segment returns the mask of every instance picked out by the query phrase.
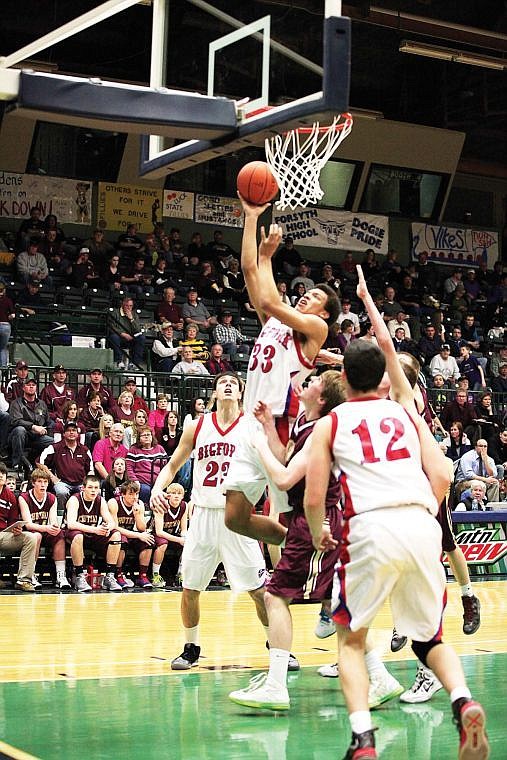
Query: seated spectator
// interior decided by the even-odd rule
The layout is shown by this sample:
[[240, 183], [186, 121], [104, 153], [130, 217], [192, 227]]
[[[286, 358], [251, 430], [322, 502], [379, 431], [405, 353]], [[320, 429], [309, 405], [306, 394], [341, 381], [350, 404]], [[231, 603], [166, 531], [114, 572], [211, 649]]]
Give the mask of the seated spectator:
[[181, 237], [180, 229], [176, 227], [172, 227], [169, 232], [168, 238], [169, 242], [169, 248], [176, 260], [180, 261], [183, 256], [184, 256], [185, 244]]
[[143, 409], [137, 409], [134, 414], [134, 423], [130, 426], [125, 426], [124, 444], [128, 450], [133, 446], [139, 443], [139, 434], [141, 430], [148, 426], [148, 412]]
[[128, 480], [126, 469], [126, 459], [123, 457], [118, 457], [113, 460], [111, 471], [106, 479], [102, 483], [102, 492], [106, 501], [119, 494], [121, 485]]
[[280, 295], [280, 300], [287, 305], [291, 306], [291, 301], [289, 296], [287, 294], [287, 283], [281, 280], [276, 283], [277, 289]]
[[477, 278], [475, 269], [469, 268], [466, 273], [466, 276], [464, 282], [464, 288], [468, 297], [472, 301], [477, 301], [481, 296], [484, 300], [485, 296], [482, 290], [481, 285]]
[[53, 267], [58, 270], [60, 269], [65, 260], [65, 254], [63, 242], [58, 240], [56, 230], [50, 230], [44, 238], [40, 240], [38, 247], [39, 252], [45, 257], [49, 268]]
[[353, 320], [345, 319], [341, 322], [341, 331], [337, 338], [337, 343], [340, 350], [343, 355], [352, 341], [356, 339], [356, 337], [354, 334], [354, 325], [352, 321]]
[[504, 345], [497, 347], [492, 356], [490, 362], [490, 373], [493, 378], [495, 378], [501, 375], [500, 369], [502, 364], [507, 364], [507, 345]]
[[18, 360], [14, 366], [15, 376], [8, 381], [5, 391], [5, 398], [8, 403], [23, 395], [24, 384], [27, 377], [29, 368], [27, 363], [23, 360]]
[[498, 376], [494, 377], [491, 382], [491, 388], [493, 392], [507, 394], [507, 361], [506, 361], [499, 365], [499, 372]]
[[299, 280], [291, 290], [290, 303], [294, 308], [298, 302], [306, 293], [306, 289], [304, 283]]
[[424, 327], [424, 333], [418, 343], [418, 349], [424, 360], [424, 364], [429, 364], [432, 358], [440, 352], [443, 341], [436, 331], [435, 327], [431, 324], [429, 324]]
[[161, 443], [161, 438], [168, 410], [168, 396], [164, 393], [158, 393], [156, 400], [156, 408], [149, 413], [148, 422], [149, 427], [153, 430], [156, 439], [158, 443]]
[[179, 346], [182, 352], [185, 347], [191, 347], [193, 352], [194, 360], [196, 361], [205, 362], [210, 358], [210, 354], [208, 346], [202, 338], [198, 338], [198, 324], [188, 323], [185, 328], [184, 339], [179, 341]]
[[47, 235], [51, 231], [56, 231], [56, 239], [60, 242], [65, 243], [65, 235], [62, 228], [59, 226], [57, 217], [53, 214], [49, 214], [45, 217], [44, 224], [44, 234]]
[[[106, 437], [102, 438], [95, 444], [92, 456], [96, 473], [100, 476], [101, 479], [106, 479], [112, 468], [112, 463], [115, 458], [120, 457], [126, 458], [127, 450], [123, 444], [124, 432], [124, 427], [119, 423], [115, 423], [109, 428], [109, 433]], [[101, 422], [106, 423], [105, 419], [107, 415], [104, 415]]]
[[155, 535], [155, 550], [153, 556], [153, 569], [152, 582], [154, 588], [162, 588], [166, 587], [166, 582], [160, 574], [161, 567], [167, 554], [170, 553], [173, 564], [171, 573], [174, 579], [177, 575], [182, 551], [187, 533], [188, 521], [188, 513], [187, 504], [183, 501], [184, 493], [183, 487], [177, 483], [172, 483], [167, 489], [167, 498], [166, 507], [163, 513], [155, 512], [153, 518], [153, 523]]
[[112, 414], [116, 422], [120, 422], [124, 428], [134, 424], [135, 413], [133, 407], [133, 395], [131, 392], [124, 390], [119, 395], [115, 406], [112, 410]]
[[[378, 342], [375, 335], [375, 331], [371, 323], [369, 321], [362, 324], [361, 335], [360, 334], [361, 339], [372, 343], [378, 346]], [[395, 346], [397, 352], [402, 351], [406, 351], [406, 348], [396, 348], [396, 343]], [[403, 336], [405, 335], [402, 327], [401, 329], [403, 332]], [[393, 341], [393, 343], [396, 339], [396, 334]], [[401, 341], [404, 342], [404, 339]]]
[[[402, 267], [397, 260], [398, 252], [390, 248], [387, 253], [381, 267], [382, 271], [386, 274], [386, 278], [390, 281], [395, 282], [399, 282], [400, 276], [402, 271]], [[418, 290], [420, 291], [419, 286], [420, 284], [418, 280], [418, 272], [417, 277]]]
[[216, 317], [212, 316], [207, 309], [198, 298], [198, 292], [195, 287], [191, 287], [187, 294], [187, 301], [183, 306], [181, 312], [185, 324], [188, 324], [189, 322], [197, 324], [199, 328], [202, 332], [209, 332], [217, 323]]
[[44, 282], [51, 286], [52, 281], [49, 275], [48, 265], [46, 259], [43, 254], [38, 251], [39, 238], [31, 238], [29, 242], [27, 250], [18, 254], [16, 261], [16, 267], [19, 281], [27, 284], [31, 281]]
[[207, 251], [212, 261], [217, 262], [219, 258], [219, 255], [230, 257], [230, 258], [237, 257], [236, 253], [224, 240], [222, 230], [215, 230], [213, 236], [213, 240], [207, 244]]
[[394, 338], [396, 330], [400, 327], [404, 329], [404, 336], [407, 340], [411, 340], [411, 335], [410, 328], [406, 320], [406, 314], [404, 310], [400, 310], [402, 311], [397, 312], [395, 317], [387, 322], [387, 326], [392, 338], [393, 336]]
[[476, 427], [478, 437], [483, 438], [487, 441], [489, 448], [491, 444], [496, 438], [500, 429], [500, 416], [493, 410], [491, 392], [486, 391], [479, 394], [475, 407], [476, 417], [474, 424]]
[[132, 394], [133, 400], [132, 408], [136, 411], [139, 409], [143, 409], [148, 415], [149, 409], [148, 405], [146, 401], [138, 392], [137, 385], [137, 381], [135, 377], [129, 377], [125, 382], [124, 389]]
[[490, 453], [497, 465], [501, 465], [505, 468], [507, 468], [507, 429], [499, 430], [496, 438], [491, 442]]
[[111, 498], [108, 502], [108, 508], [121, 535], [121, 547], [116, 568], [116, 575], [117, 583], [123, 588], [133, 587], [134, 583], [123, 574], [123, 566], [127, 549], [132, 549], [138, 557], [139, 576], [135, 584], [141, 588], [149, 588], [153, 587], [146, 574], [150, 565], [155, 539], [151, 532], [147, 532], [147, 525], [144, 513], [144, 507], [139, 501], [139, 484], [128, 479], [120, 486], [119, 493]]
[[93, 391], [89, 394], [87, 406], [79, 413], [79, 423], [83, 426], [85, 433], [85, 443], [91, 451], [96, 442], [99, 438], [99, 429], [100, 421], [104, 414], [101, 402], [100, 393]]
[[160, 442], [166, 452], [170, 457], [177, 447], [181, 437], [182, 431], [179, 425], [179, 421], [178, 416], [175, 411], [169, 410], [165, 418], [161, 434], [161, 438]]
[[476, 417], [475, 409], [468, 401], [468, 393], [465, 389], [458, 389], [454, 400], [447, 403], [444, 408], [440, 416], [443, 427], [449, 431], [451, 425], [459, 421], [465, 430], [472, 424]]
[[114, 254], [114, 246], [105, 239], [104, 232], [101, 228], [96, 228], [93, 232], [91, 237], [84, 241], [84, 246], [88, 248], [93, 261], [98, 262], [103, 262], [111, 259]]
[[460, 458], [458, 467], [455, 478], [457, 495], [459, 495], [465, 490], [469, 488], [472, 480], [479, 480], [485, 484], [488, 501], [499, 501], [499, 482], [497, 478], [497, 467], [492, 457], [488, 456], [488, 445], [485, 439], [479, 438], [476, 443], [474, 449], [466, 453]]
[[89, 402], [92, 392], [100, 394], [101, 405], [104, 412], [108, 411], [115, 403], [114, 397], [107, 387], [103, 383], [103, 371], [99, 368], [93, 368], [89, 374], [90, 382], [81, 387], [78, 392], [77, 397], [78, 408], [81, 410], [85, 409]]
[[67, 401], [75, 399], [75, 392], [70, 386], [66, 384], [67, 376], [67, 372], [64, 366], [60, 364], [54, 367], [52, 374], [53, 378], [52, 382], [45, 386], [40, 393], [41, 400], [45, 402], [52, 420], [56, 421], [57, 418], [62, 417], [63, 406]]
[[175, 330], [182, 330], [184, 325], [181, 309], [174, 301], [176, 294], [174, 287], [170, 286], [164, 287], [161, 303], [156, 306], [155, 313], [155, 319], [161, 323], [169, 322]]
[[334, 290], [339, 297], [341, 295], [340, 291], [340, 287], [341, 281], [334, 275], [332, 265], [326, 262], [322, 267], [322, 271], [320, 279], [320, 282], [326, 284]]
[[286, 236], [283, 244], [276, 253], [274, 259], [274, 263], [276, 271], [281, 272], [291, 277], [295, 276], [298, 272], [301, 261], [301, 257], [294, 245], [293, 238], [290, 236]]
[[93, 473], [92, 457], [88, 448], [79, 442], [79, 430], [77, 421], [69, 421], [64, 425], [63, 439], [57, 443], [50, 444], [41, 452], [39, 461], [42, 467], [46, 467], [57, 498], [59, 512], [62, 514], [69, 496], [79, 491], [85, 475]]
[[426, 251], [422, 251], [418, 257], [418, 262], [416, 267], [418, 288], [420, 293], [430, 293], [435, 292], [438, 278], [437, 268], [434, 263], [428, 260], [428, 254]]
[[462, 496], [460, 501], [456, 506], [454, 511], [485, 511], [487, 502], [486, 495], [486, 484], [478, 480], [472, 480], [470, 483], [470, 495]]
[[134, 310], [134, 300], [129, 296], [125, 296], [122, 301], [120, 307], [114, 310], [111, 326], [111, 331], [108, 336], [108, 341], [113, 349], [114, 359], [117, 365], [118, 369], [125, 369], [126, 362], [121, 348], [128, 350], [130, 359], [136, 366], [141, 366], [144, 359], [145, 338], [143, 334], [137, 313]]
[[244, 276], [240, 269], [240, 264], [239, 260], [234, 258], [230, 260], [229, 266], [223, 276], [222, 280], [224, 291], [224, 296], [233, 300], [240, 304], [244, 304], [248, 298]]
[[421, 310], [419, 294], [410, 275], [407, 274], [402, 277], [402, 285], [398, 292], [398, 299], [407, 314], [419, 320]]
[[305, 292], [315, 287], [315, 284], [313, 280], [310, 276], [311, 271], [310, 267], [305, 261], [301, 261], [298, 267], [298, 270], [295, 276], [291, 281], [290, 286], [293, 292], [297, 284], [301, 282], [305, 286]]
[[51, 555], [55, 565], [56, 573], [56, 588], [61, 590], [71, 588], [66, 575], [66, 558], [65, 535], [59, 524], [57, 510], [57, 501], [55, 495], [47, 492], [49, 480], [46, 468], [35, 467], [30, 476], [31, 488], [18, 496], [18, 502], [21, 518], [26, 522], [25, 531], [40, 535], [41, 540], [37, 547], [36, 560], [41, 546], [47, 547], [51, 551]]
[[144, 257], [138, 255], [121, 276], [120, 281], [122, 286], [135, 297], [139, 297], [145, 294], [153, 294], [152, 281], [153, 277], [150, 269], [146, 268]]
[[24, 315], [34, 316], [42, 308], [44, 308], [44, 303], [40, 295], [40, 284], [38, 280], [32, 278], [28, 282], [25, 288], [19, 292], [15, 299], [15, 304]]
[[76, 261], [69, 266], [67, 270], [67, 282], [70, 286], [81, 289], [86, 286], [91, 288], [96, 287], [100, 287], [102, 283], [101, 279], [95, 269], [95, 265], [90, 259], [90, 250], [86, 247], [81, 247], [78, 254]]
[[462, 281], [462, 270], [458, 268], [453, 271], [450, 277], [446, 278], [444, 282], [444, 292], [448, 302], [451, 296], [453, 295], [457, 287]]
[[341, 324], [344, 319], [348, 319], [352, 321], [354, 326], [354, 333], [356, 336], [360, 334], [360, 326], [359, 319], [358, 315], [351, 311], [351, 301], [347, 298], [342, 299], [341, 311], [337, 319], [337, 324], [341, 326]]
[[212, 344], [210, 357], [204, 364], [210, 375], [216, 375], [228, 371], [235, 371], [232, 365], [228, 360], [223, 358], [224, 349], [222, 345], [218, 343]]
[[202, 362], [196, 361], [194, 359], [192, 348], [188, 346], [182, 349], [182, 359], [173, 367], [172, 374], [198, 375], [209, 375], [209, 373]]
[[466, 341], [462, 337], [461, 327], [459, 325], [455, 325], [452, 329], [451, 336], [448, 341], [451, 351], [451, 355], [455, 358], [460, 357], [460, 350], [463, 345], [466, 345]]
[[397, 353], [404, 352], [408, 351], [409, 344], [409, 340], [406, 339], [404, 327], [397, 327], [393, 339], [393, 344]]
[[457, 360], [459, 367], [460, 374], [468, 379], [471, 390], [479, 390], [486, 387], [484, 372], [477, 358], [471, 355], [471, 348], [467, 345], [460, 348], [460, 355]]
[[173, 285], [173, 280], [166, 270], [168, 265], [164, 257], [160, 257], [156, 260], [152, 275], [152, 285], [155, 293], [162, 293], [166, 287]]
[[226, 309], [219, 314], [219, 322], [213, 330], [213, 339], [215, 343], [219, 343], [222, 347], [224, 352], [228, 354], [232, 362], [234, 362], [234, 358], [243, 345], [251, 342], [251, 339], [243, 335], [238, 328], [235, 327], [232, 322], [233, 318], [232, 312]]
[[171, 373], [179, 357], [180, 350], [180, 346], [175, 345], [173, 328], [170, 322], [163, 322], [152, 346], [152, 367], [155, 372], [164, 372]]
[[440, 352], [431, 359], [429, 366], [429, 370], [432, 377], [438, 374], [442, 375], [449, 388], [453, 387], [460, 376], [460, 370], [454, 357], [450, 356], [450, 345], [443, 343], [440, 349]]
[[53, 437], [54, 443], [59, 443], [62, 439], [65, 426], [68, 422], [77, 422], [79, 438], [78, 439], [81, 444], [84, 444], [90, 448], [85, 438], [86, 434], [86, 429], [84, 425], [78, 417], [78, 409], [77, 404], [74, 400], [67, 400], [64, 404], [61, 411], [61, 415], [56, 419], [52, 433]]
[[462, 337], [466, 342], [469, 348], [477, 351], [480, 347], [480, 342], [474, 315], [469, 313], [465, 317], [465, 319], [461, 326]]
[[34, 459], [47, 447], [54, 442], [50, 434], [53, 426], [46, 404], [37, 397], [37, 388], [35, 379], [31, 377], [25, 377], [22, 395], [11, 402], [9, 409], [10, 422], [8, 440], [12, 453], [11, 463], [14, 470], [21, 473], [25, 448], [29, 447]]
[[215, 297], [223, 292], [222, 280], [215, 270], [211, 262], [205, 260], [201, 265], [199, 278], [197, 278], [196, 285], [199, 293], [201, 293], [202, 297], [209, 298]]
[[140, 499], [148, 506], [152, 487], [161, 469], [167, 462], [167, 456], [163, 447], [154, 440], [153, 432], [150, 427], [140, 428], [138, 442], [130, 448], [126, 456], [127, 474], [130, 480], [137, 482], [140, 486]]
[[452, 296], [450, 306], [451, 310], [450, 315], [452, 319], [458, 319], [461, 321], [465, 316], [468, 311], [470, 304], [467, 298], [464, 286], [460, 283], [455, 290]]
[[196, 258], [199, 263], [206, 257], [207, 252], [207, 248], [204, 243], [200, 232], [194, 232], [191, 237], [191, 241], [188, 246], [187, 252], [188, 258]]
[[459, 458], [472, 449], [472, 445], [467, 435], [464, 433], [463, 426], [460, 421], [455, 421], [450, 425], [449, 434], [442, 442], [442, 445], [446, 447], [445, 454], [449, 458], [455, 463]]
[[121, 289], [122, 285], [121, 281], [122, 277], [119, 267], [120, 257], [118, 253], [113, 253], [108, 259], [106, 266], [102, 269], [101, 276], [101, 287], [106, 290], [110, 290], [112, 293]]
[[79, 592], [87, 592], [92, 590], [86, 579], [86, 574], [83, 566], [85, 549], [90, 549], [106, 560], [106, 573], [102, 586], [103, 590], [114, 591], [121, 591], [121, 586], [116, 582], [115, 575], [116, 566], [121, 546], [121, 536], [111, 515], [108, 510], [106, 501], [101, 497], [99, 479], [94, 475], [87, 475], [83, 482], [83, 489], [78, 494], [71, 496], [66, 505], [65, 521], [62, 525], [65, 529], [66, 541], [70, 546], [70, 552], [74, 569], [75, 583], [75, 590]]
[[4, 463], [0, 463], [0, 550], [3, 555], [20, 555], [15, 588], [25, 592], [31, 592], [35, 590], [34, 580], [36, 558], [40, 541], [40, 535], [29, 531], [24, 531], [22, 526], [14, 526], [21, 518], [16, 497], [12, 491], [6, 486], [7, 474], [7, 469]]
[[380, 272], [380, 266], [375, 257], [375, 253], [373, 249], [367, 249], [361, 264], [366, 281], [367, 280], [378, 275]]
[[357, 274], [356, 265], [354, 261], [353, 256], [351, 252], [345, 252], [343, 261], [339, 265], [339, 269], [341, 278], [353, 283], [357, 282]]
[[8, 345], [11, 334], [11, 322], [15, 316], [15, 309], [14, 304], [10, 298], [6, 295], [6, 287], [4, 283], [0, 281], [0, 366], [8, 366], [9, 362], [9, 358]]
[[30, 209], [30, 217], [22, 221], [18, 229], [16, 245], [16, 250], [21, 251], [26, 250], [31, 239], [36, 240], [37, 244], [44, 236], [44, 222], [41, 218], [41, 209], [35, 206]]
[[117, 240], [116, 247], [122, 258], [122, 260], [133, 260], [138, 253], [142, 253], [144, 248], [143, 241], [138, 237], [137, 233], [138, 229], [136, 224], [132, 223], [127, 226], [126, 233], [120, 235]]
[[397, 295], [395, 289], [391, 286], [387, 286], [384, 291], [383, 316], [385, 322], [388, 323], [391, 319], [395, 318], [397, 313], [401, 311], [405, 311], [400, 303], [397, 299]]

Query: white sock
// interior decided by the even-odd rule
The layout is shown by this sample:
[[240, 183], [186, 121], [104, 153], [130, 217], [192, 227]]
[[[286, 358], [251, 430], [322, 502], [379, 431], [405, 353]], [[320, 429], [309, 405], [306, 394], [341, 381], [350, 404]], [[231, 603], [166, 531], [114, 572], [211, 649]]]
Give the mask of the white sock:
[[451, 704], [455, 702], [458, 699], [462, 698], [471, 699], [471, 693], [467, 686], [460, 686], [453, 689], [450, 693], [450, 698]]
[[198, 646], [199, 644], [199, 625], [193, 627], [184, 629], [185, 633], [185, 639], [186, 643], [191, 643]]
[[285, 686], [287, 677], [289, 656], [289, 651], [275, 648], [270, 648], [269, 653], [269, 659], [270, 663], [269, 668], [269, 680], [275, 682], [280, 685]]
[[372, 729], [372, 725], [371, 716], [369, 711], [358, 711], [348, 715], [353, 733], [360, 734]]
[[153, 563], [152, 568], [152, 573], [155, 574], [159, 574], [160, 572], [161, 564], [157, 564]]
[[473, 592], [472, 586], [470, 582], [468, 582], [468, 583], [461, 586], [461, 595], [464, 596], [472, 597], [474, 595]]
[[62, 561], [55, 561], [55, 565], [57, 573], [60, 574], [65, 574], [66, 570], [66, 564], [65, 560], [60, 560]]
[[376, 675], [382, 675], [388, 672], [387, 671], [379, 656], [378, 652], [374, 648], [365, 654], [365, 662], [370, 680]]

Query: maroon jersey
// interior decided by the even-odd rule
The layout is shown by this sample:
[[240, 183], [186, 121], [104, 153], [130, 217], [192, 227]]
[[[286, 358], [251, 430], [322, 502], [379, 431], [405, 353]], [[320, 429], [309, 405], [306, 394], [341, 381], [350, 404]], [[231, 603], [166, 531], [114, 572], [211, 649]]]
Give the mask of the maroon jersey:
[[[304, 412], [295, 420], [290, 439], [294, 443], [294, 448], [289, 461], [303, 448], [314, 427], [317, 420], [307, 421]], [[293, 508], [294, 513], [304, 513], [304, 506], [305, 478], [303, 478], [292, 486], [287, 492], [289, 505]], [[328, 509], [334, 507], [338, 504], [340, 497], [340, 486], [333, 474], [330, 474], [329, 484], [327, 489], [325, 507]]]
[[181, 521], [186, 512], [187, 506], [186, 502], [183, 499], [178, 506], [174, 510], [167, 501], [167, 511], [164, 512], [163, 530], [169, 534], [174, 535], [179, 535], [181, 531]]
[[134, 506], [128, 507], [125, 503], [121, 493], [113, 497], [117, 503], [117, 519], [119, 527], [129, 530], [134, 530], [135, 526]]
[[[83, 409], [88, 406], [89, 395], [95, 390], [92, 385], [89, 383], [79, 389], [77, 396], [77, 400], [78, 408]], [[104, 411], [108, 411], [114, 402], [114, 398], [110, 391], [101, 383], [97, 391], [99, 393], [101, 401], [101, 405]]]
[[33, 489], [21, 494], [20, 498], [23, 498], [29, 509], [32, 522], [39, 525], [45, 525], [49, 524], [49, 515], [51, 507], [55, 504], [56, 498], [54, 494], [46, 493], [42, 501], [40, 501], [35, 497]]
[[[77, 522], [89, 526], [97, 526], [101, 519], [101, 512], [102, 497], [100, 493], [96, 496], [94, 500], [90, 502], [85, 501], [82, 491], [74, 495], [78, 501]], [[67, 509], [62, 522], [62, 527], [67, 527]]]
[[67, 385], [59, 388], [53, 383], [50, 383], [41, 390], [40, 398], [47, 404], [51, 419], [56, 420], [57, 418], [62, 416], [63, 407], [66, 402], [75, 400], [75, 391]]
[[0, 492], [0, 530], [4, 530], [8, 526], [20, 519], [20, 516], [16, 497], [12, 491], [5, 486], [4, 486]]

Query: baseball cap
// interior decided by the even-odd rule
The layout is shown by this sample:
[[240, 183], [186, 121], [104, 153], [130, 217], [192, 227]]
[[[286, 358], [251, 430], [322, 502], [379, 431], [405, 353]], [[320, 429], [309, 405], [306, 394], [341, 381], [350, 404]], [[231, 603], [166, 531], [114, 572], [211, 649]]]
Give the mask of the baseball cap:
[[78, 429], [78, 424], [74, 421], [69, 420], [69, 421], [66, 422], [64, 426], [64, 432], [69, 429], [71, 428], [76, 429]]
[[445, 343], [441, 345], [441, 350], [450, 350], [450, 345]]
[[90, 251], [88, 247], [83, 247], [80, 249], [80, 253], [89, 253]]
[[67, 371], [63, 365], [59, 364], [54, 367], [53, 372], [54, 373], [62, 371], [65, 372]]
[[40, 241], [41, 240], [37, 237], [31, 237], [29, 241], [29, 245], [38, 245]]
[[16, 362], [15, 369], [28, 369], [28, 365], [24, 360], [20, 360]]
[[134, 377], [130, 377], [126, 379], [124, 384], [135, 383], [133, 384], [137, 385], [137, 382], [135, 378]]
[[195, 286], [191, 286], [188, 290], [188, 292], [197, 292], [197, 288]]
[[96, 373], [96, 372], [103, 373], [103, 370], [100, 368], [92, 368], [89, 374]]
[[170, 322], [166, 321], [163, 321], [161, 325], [161, 329], [165, 329], [169, 327], [172, 327], [172, 325]]
[[35, 378], [32, 376], [28, 376], [24, 379], [23, 384], [26, 385], [32, 383], [35, 385], [37, 384]]
[[223, 310], [221, 313], [222, 316], [232, 316], [232, 312], [231, 311], [226, 309], [227, 310]]

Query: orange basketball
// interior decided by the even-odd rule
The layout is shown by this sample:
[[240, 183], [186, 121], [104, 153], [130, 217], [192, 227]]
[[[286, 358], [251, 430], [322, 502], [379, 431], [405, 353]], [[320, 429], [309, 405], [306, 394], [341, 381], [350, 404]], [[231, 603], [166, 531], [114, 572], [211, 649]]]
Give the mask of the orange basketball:
[[260, 161], [253, 161], [242, 167], [237, 177], [237, 188], [241, 196], [250, 203], [256, 205], [262, 205], [273, 199], [277, 195], [279, 188], [276, 180], [270, 168], [267, 163]]

